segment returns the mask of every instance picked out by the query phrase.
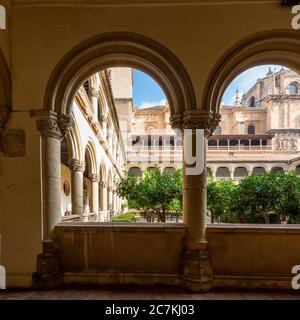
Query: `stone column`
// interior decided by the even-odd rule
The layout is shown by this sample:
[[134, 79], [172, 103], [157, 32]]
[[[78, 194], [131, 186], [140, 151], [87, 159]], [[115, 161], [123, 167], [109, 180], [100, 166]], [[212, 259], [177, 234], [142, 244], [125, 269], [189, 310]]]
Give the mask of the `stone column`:
[[85, 170], [85, 162], [80, 161], [76, 159], [73, 159], [69, 161], [69, 166], [71, 170], [72, 176], [71, 175], [72, 189], [72, 214], [74, 215], [78, 215], [83, 216], [84, 209], [83, 182], [83, 174]]
[[107, 197], [108, 197], [107, 192], [108, 186], [106, 182], [101, 182], [100, 187], [101, 185], [101, 200], [102, 206], [101, 210], [103, 211], [107, 211], [108, 210]]
[[37, 129], [41, 132], [42, 166], [42, 204], [43, 206], [42, 211], [43, 241], [51, 240], [55, 226], [60, 221], [62, 216], [61, 207], [61, 149], [61, 140], [67, 133], [71, 125], [71, 121], [69, 117], [49, 111], [38, 110], [31, 113], [32, 117], [37, 119]]
[[[206, 167], [206, 145], [207, 139], [216, 129], [220, 120], [220, 116], [209, 112], [196, 110], [186, 112], [182, 115], [172, 117], [172, 122], [173, 128], [180, 128], [183, 130], [184, 148], [183, 173], [184, 178], [183, 195], [183, 200], [184, 222], [187, 228], [187, 233], [185, 245], [185, 251], [183, 264], [184, 266], [183, 270], [186, 287], [194, 291], [199, 292], [207, 291], [211, 289], [213, 285], [208, 243], [206, 237], [206, 213], [207, 195], [206, 190], [207, 186]], [[190, 159], [198, 154], [198, 156], [194, 163], [191, 163]]]
[[99, 186], [100, 176], [96, 174], [91, 174], [89, 177], [92, 183], [92, 211], [94, 214], [98, 214], [99, 208]]
[[93, 121], [95, 122], [99, 122], [98, 115], [98, 107], [99, 95], [98, 91], [94, 88], [91, 88], [89, 93], [93, 109]]
[[214, 168], [211, 169], [212, 175], [213, 182], [214, 181], [216, 181], [216, 169]]
[[233, 180], [234, 180], [234, 169], [230, 169], [230, 179]]
[[107, 135], [108, 119], [109, 118], [105, 115], [101, 115], [100, 120], [101, 120], [101, 124], [104, 137], [108, 136]]

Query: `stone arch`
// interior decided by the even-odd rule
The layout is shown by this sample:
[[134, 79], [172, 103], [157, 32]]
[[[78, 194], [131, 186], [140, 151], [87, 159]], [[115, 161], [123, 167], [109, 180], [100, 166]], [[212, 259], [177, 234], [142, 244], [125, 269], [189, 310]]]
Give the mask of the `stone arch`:
[[72, 109], [72, 101], [78, 89], [86, 79], [97, 71], [106, 69], [111, 67], [122, 66], [134, 67], [150, 75], [161, 87], [164, 91], [168, 100], [172, 116], [173, 114], [182, 114], [185, 110], [196, 109], [196, 99], [192, 83], [187, 72], [184, 67], [175, 55], [165, 47], [154, 40], [144, 36], [133, 33], [119, 32], [121, 33], [109, 33], [96, 36], [81, 43], [64, 56], [55, 68], [51, 75], [47, 85], [44, 101], [44, 109], [54, 111], [60, 114], [69, 115]]
[[0, 50], [0, 131], [4, 128], [9, 116], [9, 115], [11, 111], [11, 101], [12, 97], [11, 88], [11, 81], [9, 68], [6, 62], [6, 60], [3, 53], [1, 49]]
[[134, 166], [136, 167], [131, 167], [128, 169], [128, 173], [130, 173], [136, 175], [136, 177], [142, 177], [143, 175], [142, 169], [139, 167], [138, 167]]
[[96, 150], [94, 145], [92, 141], [89, 141], [86, 146], [85, 151], [85, 157], [88, 162], [86, 164], [86, 168], [89, 168], [89, 170], [88, 174], [96, 174], [97, 170], [96, 154], [95, 151]]
[[208, 111], [218, 112], [220, 107], [223, 95], [226, 89], [236, 76], [250, 68], [258, 65], [271, 64], [284, 65], [300, 73], [300, 50], [299, 35], [297, 31], [283, 29], [268, 31], [253, 35], [239, 42], [224, 54], [214, 68], [209, 77], [205, 87], [202, 104]]
[[278, 166], [274, 166], [271, 168], [271, 172], [282, 173], [284, 173], [284, 168], [281, 166], [276, 165]]

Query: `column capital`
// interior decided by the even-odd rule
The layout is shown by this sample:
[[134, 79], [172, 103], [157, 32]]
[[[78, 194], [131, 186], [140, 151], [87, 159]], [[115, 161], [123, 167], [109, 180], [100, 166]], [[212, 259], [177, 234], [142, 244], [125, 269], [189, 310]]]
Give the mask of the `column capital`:
[[100, 184], [101, 188], [108, 188], [108, 183], [107, 182], [101, 181]]
[[69, 166], [71, 170], [79, 172], [84, 172], [85, 170], [86, 165], [85, 162], [77, 160], [78, 159], [73, 159], [69, 161]]
[[113, 191], [113, 187], [112, 186], [108, 186], [108, 191], [111, 192]]
[[106, 115], [100, 115], [99, 119], [100, 117], [100, 122], [103, 123], [109, 122], [108, 121], [108, 116]]
[[182, 129], [180, 130], [189, 129], [205, 129], [205, 135], [207, 138], [212, 135], [215, 130], [220, 122], [221, 118], [220, 114], [219, 114], [204, 110], [188, 110], [182, 114], [178, 114], [171, 117], [171, 123], [173, 128]]
[[53, 137], [59, 139], [61, 139], [67, 135], [72, 126], [72, 121], [70, 116], [64, 115], [59, 115], [55, 112], [51, 111], [39, 110], [31, 110], [31, 117], [36, 118], [37, 124], [37, 130], [41, 132], [44, 135]]
[[89, 95], [90, 97], [94, 97], [98, 98], [100, 97], [99, 93], [97, 89], [93, 87], [91, 87], [89, 91]]
[[88, 178], [93, 182], [99, 182], [100, 180], [100, 175], [94, 174], [89, 174]]

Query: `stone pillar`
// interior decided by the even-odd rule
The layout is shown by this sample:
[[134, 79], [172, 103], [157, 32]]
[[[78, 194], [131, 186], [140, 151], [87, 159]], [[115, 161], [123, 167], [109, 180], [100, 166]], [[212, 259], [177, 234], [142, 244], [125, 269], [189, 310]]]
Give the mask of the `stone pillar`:
[[212, 178], [214, 182], [216, 179], [216, 169], [214, 168], [211, 169], [212, 174]]
[[42, 166], [42, 202], [43, 206], [42, 210], [43, 220], [42, 218], [43, 230], [43, 241], [51, 240], [55, 226], [60, 221], [62, 216], [61, 209], [61, 149], [61, 140], [67, 133], [71, 126], [71, 121], [68, 116], [60, 115], [50, 111], [36, 110], [31, 113], [32, 117], [37, 119], [37, 129], [41, 132]]
[[96, 174], [91, 174], [89, 177], [92, 183], [92, 211], [94, 214], [98, 214], [99, 208], [99, 186], [100, 176]]
[[107, 199], [108, 197], [107, 192], [108, 186], [106, 182], [101, 182], [100, 187], [101, 185], [101, 203], [102, 205], [101, 210], [103, 211], [107, 211], [108, 209]]
[[231, 169], [230, 172], [230, 179], [233, 180], [234, 180], [234, 169]]
[[98, 115], [98, 107], [99, 95], [98, 91], [94, 88], [91, 88], [89, 93], [93, 109], [93, 121], [95, 122], [99, 122]]
[[72, 176], [71, 175], [72, 189], [72, 197], [71, 195], [72, 201], [72, 214], [77, 215], [83, 216], [84, 209], [83, 182], [83, 174], [85, 170], [85, 162], [80, 161], [76, 159], [73, 159], [69, 161], [69, 166], [71, 170]]
[[[206, 237], [206, 213], [207, 195], [206, 190], [207, 186], [206, 167], [206, 145], [207, 139], [216, 129], [220, 120], [220, 116], [209, 112], [196, 110], [186, 112], [182, 115], [172, 117], [172, 124], [173, 128], [179, 128], [183, 129], [184, 148], [183, 173], [184, 182], [183, 191], [183, 200], [184, 222], [187, 228], [187, 233], [185, 245], [185, 251], [183, 259], [183, 266], [184, 280], [187, 288], [197, 292], [209, 291], [213, 285], [208, 243]], [[200, 154], [199, 161], [192, 164], [189, 160], [198, 153]]]
[[104, 137], [108, 136], [107, 135], [108, 125], [108, 117], [105, 115], [101, 115], [100, 120], [101, 120], [101, 124]]

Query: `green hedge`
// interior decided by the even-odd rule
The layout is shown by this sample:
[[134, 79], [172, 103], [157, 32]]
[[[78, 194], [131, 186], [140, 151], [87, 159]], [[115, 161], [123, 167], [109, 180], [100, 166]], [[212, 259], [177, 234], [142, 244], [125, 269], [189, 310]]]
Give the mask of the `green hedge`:
[[121, 215], [113, 218], [113, 222], [120, 222], [127, 223], [131, 223], [136, 221], [136, 214], [134, 213], [128, 213]]

